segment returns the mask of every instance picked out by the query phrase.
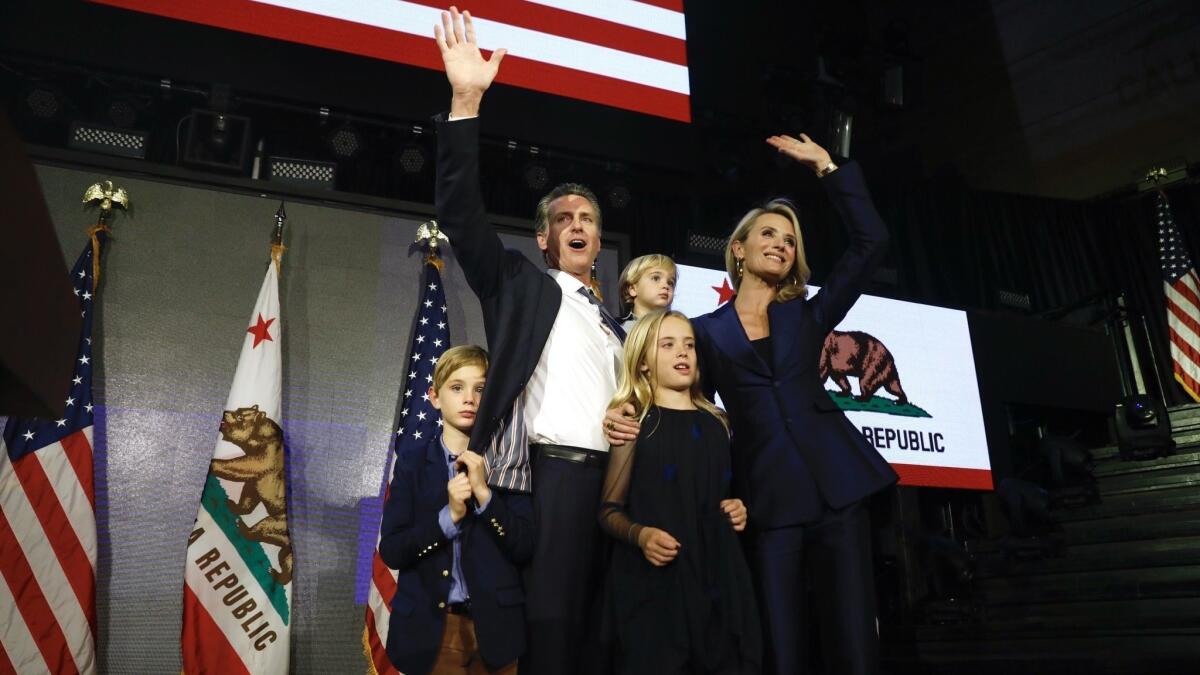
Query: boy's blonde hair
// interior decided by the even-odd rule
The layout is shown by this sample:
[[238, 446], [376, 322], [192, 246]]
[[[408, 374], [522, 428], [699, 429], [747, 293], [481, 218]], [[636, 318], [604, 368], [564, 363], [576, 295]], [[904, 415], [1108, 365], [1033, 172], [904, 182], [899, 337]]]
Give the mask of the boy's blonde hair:
[[661, 268], [677, 279], [678, 275], [676, 266], [673, 260], [668, 256], [660, 254], [650, 254], [638, 257], [630, 261], [623, 270], [619, 282], [619, 294], [623, 313], [627, 314], [632, 311], [634, 299], [629, 295], [629, 290], [638, 283], [643, 275], [653, 268]]
[[[609, 408], [621, 407], [628, 403], [632, 404], [639, 422], [643, 421], [654, 401], [654, 392], [657, 386], [657, 339], [663, 321], [670, 316], [690, 322], [682, 312], [671, 310], [655, 310], [639, 319], [629, 333], [624, 344], [620, 383]], [[697, 363], [696, 377], [690, 388], [690, 397], [693, 404], [716, 417], [728, 432], [729, 428], [725, 413], [705, 397], [700, 386], [700, 371]], [[640, 368], [643, 364], [648, 368], [644, 371]]]
[[433, 372], [432, 388], [436, 392], [440, 391], [442, 387], [454, 372], [465, 366], [477, 366], [486, 374], [489, 366], [488, 355], [485, 349], [476, 345], [461, 345], [446, 350], [438, 360]]

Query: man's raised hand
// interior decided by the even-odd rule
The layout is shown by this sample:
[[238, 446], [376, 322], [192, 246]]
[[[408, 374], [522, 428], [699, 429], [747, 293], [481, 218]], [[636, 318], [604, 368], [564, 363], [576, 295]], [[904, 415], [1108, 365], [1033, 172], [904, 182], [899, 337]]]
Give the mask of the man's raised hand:
[[469, 12], [460, 12], [453, 5], [448, 12], [441, 12], [442, 24], [434, 28], [435, 37], [453, 93], [450, 112], [452, 117], [468, 117], [477, 115], [483, 94], [491, 84], [506, 53], [505, 49], [495, 49], [490, 59], [484, 59], [478, 48], [472, 19]]

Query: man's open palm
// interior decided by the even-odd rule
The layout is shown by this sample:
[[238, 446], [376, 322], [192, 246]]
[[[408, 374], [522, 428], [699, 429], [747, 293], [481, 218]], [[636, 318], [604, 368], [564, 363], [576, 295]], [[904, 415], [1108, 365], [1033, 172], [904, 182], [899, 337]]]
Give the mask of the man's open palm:
[[478, 47], [470, 12], [460, 12], [453, 5], [448, 12], [442, 12], [442, 25], [435, 27], [435, 36], [453, 92], [459, 95], [481, 95], [491, 84], [506, 53], [504, 49], [495, 50], [490, 59], [484, 59]]

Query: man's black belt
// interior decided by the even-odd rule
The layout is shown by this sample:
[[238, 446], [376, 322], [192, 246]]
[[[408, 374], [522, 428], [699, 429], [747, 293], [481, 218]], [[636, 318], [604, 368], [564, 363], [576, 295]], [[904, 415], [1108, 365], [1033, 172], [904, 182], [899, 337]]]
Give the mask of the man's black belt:
[[462, 602], [454, 602], [447, 604], [446, 611], [451, 614], [461, 615], [467, 617], [471, 617], [470, 604], [470, 600]]
[[529, 447], [537, 453], [545, 456], [601, 468], [606, 466], [608, 459], [608, 453], [594, 450], [570, 446], [543, 444], [533, 444]]

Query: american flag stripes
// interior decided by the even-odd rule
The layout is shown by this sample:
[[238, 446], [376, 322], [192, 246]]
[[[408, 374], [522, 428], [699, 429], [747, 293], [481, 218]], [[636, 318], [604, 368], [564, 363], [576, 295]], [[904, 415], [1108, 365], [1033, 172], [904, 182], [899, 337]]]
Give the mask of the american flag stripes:
[[1195, 401], [1200, 401], [1200, 286], [1196, 270], [1181, 236], [1176, 228], [1167, 197], [1160, 192], [1157, 198], [1157, 213], [1159, 252], [1162, 269], [1173, 372], [1176, 379]]
[[[472, 13], [481, 49], [507, 48], [509, 54], [497, 81], [512, 85], [683, 121], [690, 121], [690, 88], [683, 0], [474, 0], [456, 5]], [[202, 3], [183, 3], [170, 0], [94, 0], [106, 4], [438, 70], [443, 67], [432, 39], [434, 25], [440, 22], [439, 12], [452, 4], [443, 0], [212, 0]]]
[[93, 247], [89, 244], [72, 269], [72, 278], [84, 318], [75, 367], [63, 417], [55, 420], [9, 418], [4, 428], [0, 464], [0, 619], [0, 673], [96, 673], [95, 638], [96, 634], [95, 581], [97, 546], [92, 448], [94, 419], [92, 331], [95, 299], [93, 285]]
[[[397, 455], [409, 451], [413, 446], [423, 450], [432, 436], [438, 433], [442, 424], [440, 413], [432, 406], [428, 392], [433, 380], [433, 371], [437, 361], [450, 345], [446, 300], [438, 265], [431, 261], [426, 263], [412, 340], [407, 357], [407, 371], [401, 391], [400, 421], [395, 433], [393, 453], [389, 453], [384, 474], [384, 501], [387, 494], [386, 484], [392, 473], [392, 463]], [[397, 573], [384, 564], [378, 552], [378, 523], [376, 523], [376, 549], [373, 556], [364, 637], [365, 648], [370, 661], [370, 671], [376, 675], [397, 674], [385, 651], [389, 627], [391, 601], [396, 590]]]

